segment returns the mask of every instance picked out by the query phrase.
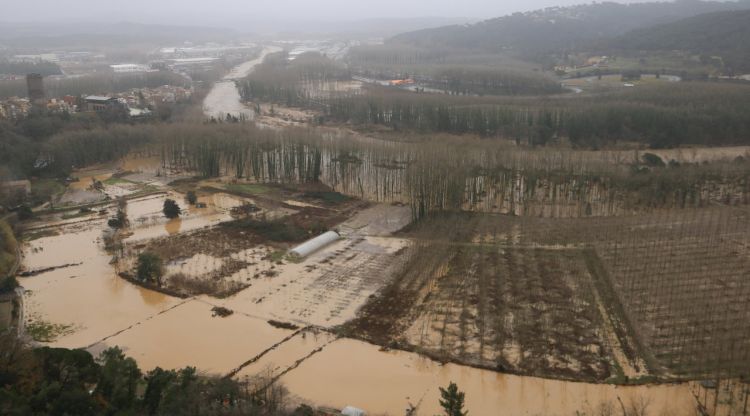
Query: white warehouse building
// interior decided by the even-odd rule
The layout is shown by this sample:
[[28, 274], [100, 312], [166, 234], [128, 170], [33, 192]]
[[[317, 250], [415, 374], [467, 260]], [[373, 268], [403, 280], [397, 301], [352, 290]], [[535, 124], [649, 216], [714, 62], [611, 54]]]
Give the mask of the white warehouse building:
[[304, 258], [325, 247], [337, 241], [341, 238], [337, 232], [333, 231], [329, 231], [305, 242], [290, 250], [290, 255], [300, 258]]
[[132, 64], [116, 64], [114, 65], [110, 65], [110, 68], [116, 73], [129, 73], [148, 72], [150, 68], [146, 65]]

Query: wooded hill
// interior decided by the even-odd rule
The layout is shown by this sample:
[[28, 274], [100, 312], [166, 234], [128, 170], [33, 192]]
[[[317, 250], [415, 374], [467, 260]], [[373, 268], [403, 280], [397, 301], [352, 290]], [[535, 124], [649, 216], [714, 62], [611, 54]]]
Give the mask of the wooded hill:
[[550, 54], [560, 55], [567, 51], [578, 50], [601, 38], [619, 36], [634, 30], [672, 22], [706, 13], [750, 9], [750, 1], [742, 0], [735, 2], [709, 2], [687, 0], [667, 3], [661, 2], [629, 4], [621, 4], [609, 2], [566, 7], [556, 7], [524, 13], [518, 13], [485, 21], [471, 25], [457, 25], [423, 30], [402, 34], [390, 39], [389, 43], [416, 45], [426, 47], [446, 46], [493, 52], [512, 52], [519, 56], [540, 61], [547, 61]]
[[743, 73], [750, 70], [750, 10], [708, 13], [666, 24], [635, 30], [611, 40], [604, 42], [601, 50], [629, 53], [641, 51], [669, 51], [676, 50], [690, 52], [697, 55], [701, 55], [701, 59], [706, 61], [713, 60], [727, 72]]

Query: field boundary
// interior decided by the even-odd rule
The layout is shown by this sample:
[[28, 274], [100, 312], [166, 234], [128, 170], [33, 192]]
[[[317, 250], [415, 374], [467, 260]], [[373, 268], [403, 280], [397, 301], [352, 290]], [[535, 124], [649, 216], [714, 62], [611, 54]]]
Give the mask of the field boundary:
[[625, 356], [632, 362], [636, 362], [638, 358], [642, 358], [648, 372], [652, 374], [659, 374], [655, 359], [647, 353], [646, 349], [641, 341], [614, 288], [609, 275], [594, 247], [588, 247], [581, 250], [584, 260], [594, 283], [594, 287], [601, 299], [609, 320], [619, 341]]

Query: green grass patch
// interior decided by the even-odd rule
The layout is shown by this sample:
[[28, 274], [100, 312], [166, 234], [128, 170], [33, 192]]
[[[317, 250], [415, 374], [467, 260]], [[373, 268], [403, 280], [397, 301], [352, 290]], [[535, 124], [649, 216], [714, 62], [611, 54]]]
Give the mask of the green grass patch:
[[137, 183], [126, 179], [125, 179], [114, 176], [102, 182], [106, 185], [122, 185], [131, 184], [135, 184]]
[[279, 250], [275, 251], [269, 255], [269, 259], [274, 262], [278, 262], [284, 260], [286, 255], [286, 251], [284, 250]]
[[41, 342], [53, 342], [61, 336], [68, 335], [74, 332], [72, 325], [60, 324], [54, 324], [43, 321], [36, 321], [26, 325], [26, 332], [34, 341]]
[[262, 237], [267, 240], [275, 242], [296, 242], [305, 240], [309, 235], [305, 229], [291, 222], [281, 220], [271, 221], [263, 221], [249, 218], [222, 224], [223, 226], [237, 228], [250, 231]]
[[270, 192], [271, 190], [270, 188], [262, 185], [254, 184], [228, 184], [223, 187], [229, 191], [238, 193], [255, 195], [256, 194], [262, 194]]

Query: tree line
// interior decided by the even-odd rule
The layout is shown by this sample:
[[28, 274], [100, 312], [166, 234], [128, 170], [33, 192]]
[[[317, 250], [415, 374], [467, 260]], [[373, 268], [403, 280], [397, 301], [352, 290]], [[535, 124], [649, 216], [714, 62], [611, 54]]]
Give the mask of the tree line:
[[360, 125], [383, 125], [397, 131], [410, 130], [426, 133], [472, 134], [484, 137], [501, 137], [536, 146], [556, 141], [566, 140], [578, 147], [598, 148], [623, 142], [637, 142], [656, 148], [665, 148], [693, 144], [713, 146], [747, 144], [750, 136], [750, 120], [746, 115], [750, 110], [750, 86], [716, 83], [691, 82], [678, 85], [660, 85], [639, 87], [637, 91], [629, 90], [596, 96], [514, 99], [452, 97], [430, 94], [419, 94], [383, 89], [373, 89], [366, 95], [334, 97], [324, 104], [310, 103], [323, 111], [329, 120]]
[[188, 171], [204, 177], [230, 176], [261, 183], [290, 183], [321, 182], [344, 194], [374, 201], [406, 203], [413, 207], [414, 218], [422, 218], [434, 212], [461, 210], [542, 216], [590, 216], [611, 215], [658, 207], [686, 207], [713, 204], [746, 204], [750, 195], [750, 165], [741, 157], [733, 163], [694, 164], [674, 161], [667, 164], [656, 155], [626, 156], [621, 152], [592, 152], [560, 149], [520, 147], [503, 142], [450, 137], [433, 140], [432, 146], [419, 143], [369, 142], [345, 135], [335, 136], [305, 128], [279, 130], [259, 129], [247, 124], [175, 124], [166, 125], [135, 125], [60, 134], [50, 139], [45, 148], [53, 162], [46, 170], [67, 173], [73, 168], [118, 159], [133, 152], [160, 157], [163, 167]]
[[352, 49], [347, 56], [347, 62], [351, 71], [358, 75], [383, 80], [412, 78], [426, 87], [441, 90], [454, 95], [539, 95], [553, 94], [562, 92], [560, 83], [552, 77], [545, 74], [540, 67], [514, 59], [502, 54], [487, 54], [468, 51], [464, 49], [439, 47], [423, 48], [395, 44], [359, 46]]

